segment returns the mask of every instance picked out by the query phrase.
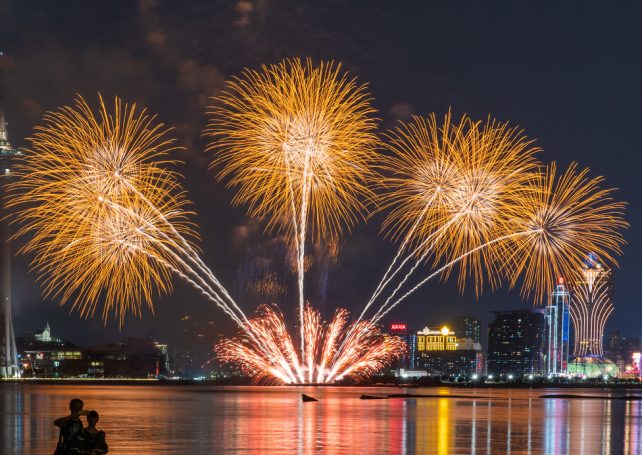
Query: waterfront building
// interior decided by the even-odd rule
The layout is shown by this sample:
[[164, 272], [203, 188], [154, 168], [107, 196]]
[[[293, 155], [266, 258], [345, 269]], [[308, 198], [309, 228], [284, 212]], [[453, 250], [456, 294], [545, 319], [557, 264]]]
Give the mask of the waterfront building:
[[455, 332], [451, 331], [447, 326], [440, 328], [430, 328], [426, 327], [421, 331], [417, 332], [417, 353], [428, 351], [440, 351], [457, 350], [457, 337], [455, 336]]
[[631, 372], [635, 374], [636, 374], [638, 379], [642, 376], [641, 361], [642, 353], [640, 352], [633, 352], [631, 355], [631, 364], [629, 370]]
[[66, 345], [45, 347], [38, 349], [27, 349], [21, 352], [20, 359], [22, 363], [22, 377], [43, 378], [87, 377], [87, 365], [84, 360], [83, 351], [79, 348], [71, 344]]
[[627, 353], [628, 338], [620, 334], [619, 330], [616, 330], [609, 335], [604, 346], [605, 356], [613, 361], [619, 368], [620, 372], [624, 372], [628, 358]]
[[17, 338], [18, 355], [23, 377], [42, 378], [156, 378], [168, 375], [167, 364], [166, 345], [155, 343], [148, 339], [128, 339], [123, 342], [117, 342], [88, 348], [76, 346], [72, 343], [53, 336], [48, 323], [46, 329]]
[[614, 362], [618, 367], [621, 373], [626, 372], [627, 366], [631, 366], [631, 360], [633, 353], [642, 351], [642, 343], [639, 337], [623, 336], [618, 329], [609, 335], [605, 343], [604, 350], [605, 356]]
[[173, 371], [173, 376], [188, 379], [214, 377], [220, 368], [212, 361], [212, 347], [216, 344], [219, 339], [219, 334], [216, 330], [214, 321], [200, 318], [193, 318], [189, 315], [185, 315], [181, 317], [179, 332], [177, 339], [171, 352], [171, 364]]
[[165, 359], [151, 340], [130, 338], [124, 341], [83, 349], [84, 359], [88, 368], [87, 373], [88, 377], [107, 378], [155, 378], [166, 375], [165, 366]]
[[489, 325], [488, 330], [487, 374], [498, 377], [514, 375], [514, 377], [534, 374], [538, 375], [542, 373], [542, 353], [545, 325], [544, 310], [529, 310], [525, 309], [510, 311], [493, 311], [494, 319]]
[[458, 338], [455, 332], [445, 326], [441, 328], [430, 328], [426, 327], [416, 335], [416, 356], [415, 365], [418, 370], [424, 370], [434, 376], [453, 376], [460, 375], [469, 376], [477, 372], [478, 368], [479, 354], [481, 350], [481, 345], [468, 338]]
[[603, 356], [591, 355], [586, 355], [582, 356], [576, 356], [569, 361], [568, 370], [568, 374], [571, 376], [592, 379], [606, 377], [614, 377], [618, 376], [619, 370], [616, 364]]
[[641, 361], [642, 353], [638, 351], [636, 352], [632, 352], [628, 363], [621, 369], [619, 369], [618, 377], [622, 379], [627, 379], [640, 380], [641, 376], [640, 361]]
[[10, 242], [11, 234], [5, 206], [5, 187], [12, 179], [11, 164], [13, 157], [21, 153], [12, 147], [9, 141], [7, 125], [2, 105], [2, 101], [0, 97], [0, 378], [9, 378], [18, 377], [20, 373], [18, 362], [16, 345], [12, 319], [11, 286], [11, 259]]
[[569, 314], [570, 294], [567, 288], [563, 277], [559, 277], [558, 282], [554, 290], [550, 295], [548, 304], [545, 311], [545, 315], [546, 327], [544, 341], [544, 373], [548, 376], [562, 376], [566, 375], [568, 362], [569, 350], [569, 340], [570, 318]]
[[603, 337], [606, 321], [613, 311], [612, 299], [614, 290], [611, 272], [602, 265], [595, 254], [590, 253], [580, 267], [572, 285], [572, 294], [570, 308], [570, 313], [574, 331], [574, 356], [603, 356]]
[[402, 368], [393, 371], [393, 375], [398, 378], [407, 379], [419, 379], [428, 376], [427, 371], [423, 370], [407, 370]]
[[16, 339], [20, 367], [21, 367], [21, 377], [44, 378], [81, 377], [86, 375], [87, 369], [82, 348], [53, 336], [48, 322], [45, 329], [37, 331]]

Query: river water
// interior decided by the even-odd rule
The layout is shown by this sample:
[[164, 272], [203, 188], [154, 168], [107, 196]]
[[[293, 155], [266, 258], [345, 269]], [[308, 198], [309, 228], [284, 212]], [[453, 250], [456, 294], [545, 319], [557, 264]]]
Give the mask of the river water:
[[[52, 424], [54, 418], [65, 415], [70, 398], [79, 397], [85, 401], [85, 408], [99, 411], [101, 418], [98, 426], [106, 431], [111, 455], [248, 453], [252, 454], [466, 454], [470, 453], [559, 454], [642, 453], [642, 401], [594, 399], [543, 399], [541, 395], [558, 393], [591, 396], [636, 394], [636, 391], [525, 389], [474, 389], [426, 388], [417, 389], [326, 387], [264, 387], [48, 385], [0, 384], [0, 454], [52, 455], [58, 432]], [[404, 393], [442, 395], [432, 398], [393, 398], [382, 400], [360, 400], [361, 395]], [[317, 397], [319, 402], [301, 403], [301, 392]]]

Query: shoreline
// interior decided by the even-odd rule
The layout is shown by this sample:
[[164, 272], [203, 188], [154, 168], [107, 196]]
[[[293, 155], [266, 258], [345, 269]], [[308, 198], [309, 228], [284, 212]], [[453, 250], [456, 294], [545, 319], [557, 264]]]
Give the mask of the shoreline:
[[499, 383], [471, 382], [463, 383], [440, 381], [435, 381], [423, 383], [381, 383], [305, 384], [291, 384], [275, 385], [253, 384], [249, 378], [240, 379], [236, 381], [209, 381], [121, 378], [16, 378], [0, 380], [0, 384], [37, 385], [69, 385], [90, 386], [94, 385], [127, 386], [186, 386], [235, 387], [289, 387], [293, 388], [306, 387], [342, 388], [353, 387], [368, 389], [384, 387], [397, 388], [430, 388], [447, 387], [457, 389], [540, 389], [562, 388], [567, 389], [642, 389], [642, 382], [620, 382], [586, 381], [579, 383], [557, 382], [505, 382]]

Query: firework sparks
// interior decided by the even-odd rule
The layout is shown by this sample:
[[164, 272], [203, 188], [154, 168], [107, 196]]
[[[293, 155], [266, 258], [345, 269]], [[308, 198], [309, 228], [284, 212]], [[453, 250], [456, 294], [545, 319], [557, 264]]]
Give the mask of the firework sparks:
[[240, 322], [239, 309], [235, 303], [227, 301], [229, 295], [198, 257], [193, 244], [196, 234], [189, 218], [188, 202], [178, 182], [178, 175], [167, 168], [175, 162], [168, 159], [168, 154], [176, 149], [163, 126], [145, 113], [116, 99], [111, 113], [101, 97], [97, 116], [82, 98], [78, 98], [74, 107], [64, 107], [45, 116], [45, 125], [37, 128], [30, 147], [15, 166], [16, 182], [11, 185], [11, 206], [17, 207], [16, 213], [20, 226], [17, 235], [29, 237], [21, 252], [34, 253], [32, 264], [43, 284], [45, 295], [59, 298], [62, 303], [73, 301], [72, 307], [86, 317], [94, 314], [100, 302], [104, 303], [101, 314], [105, 320], [112, 312], [122, 325], [127, 312], [140, 315], [143, 302], [153, 311], [152, 296], [171, 292], [171, 274], [178, 274]]
[[[205, 133], [214, 139], [208, 149], [218, 151], [211, 167], [220, 167], [219, 178], [229, 178], [230, 185], [238, 189], [233, 202], [247, 205], [250, 216], [267, 219], [269, 228], [282, 229], [296, 247], [299, 302], [299, 322], [302, 331], [304, 324], [304, 270], [306, 237], [310, 229], [313, 239], [337, 239], [345, 227], [350, 228], [365, 213], [364, 201], [373, 196], [367, 184], [373, 175], [372, 162], [377, 144], [373, 114], [365, 88], [341, 70], [341, 64], [323, 63], [315, 67], [309, 59], [304, 63], [296, 59], [269, 66], [263, 66], [260, 71], [245, 70], [240, 78], [228, 83], [227, 90], [208, 113], [213, 116]], [[301, 331], [301, 352], [305, 350], [305, 334]]]
[[[434, 115], [427, 118], [415, 117], [411, 123], [403, 124], [388, 134], [388, 147], [393, 154], [382, 162], [384, 173], [389, 176], [383, 181], [382, 209], [390, 210], [383, 227], [394, 240], [401, 240], [401, 244], [392, 262], [361, 315], [372, 305], [385, 288], [407, 265], [411, 266], [380, 307], [374, 318], [395, 300], [396, 295], [421, 264], [432, 254], [434, 263], [455, 261], [460, 264], [459, 285], [462, 290], [469, 276], [473, 278], [477, 291], [481, 292], [484, 277], [493, 287], [497, 282], [496, 262], [492, 258], [493, 249], [477, 248], [507, 231], [507, 221], [519, 216], [523, 206], [519, 203], [537, 166], [534, 155], [538, 151], [519, 129], [490, 119], [486, 123], [474, 122], [465, 116], [456, 124], [448, 113], [440, 125]], [[442, 270], [446, 276], [452, 268]]]
[[254, 339], [242, 334], [232, 339], [225, 339], [215, 346], [215, 353], [220, 361], [233, 363], [240, 366], [244, 372], [259, 381], [264, 380], [285, 383], [329, 383], [349, 376], [358, 379], [365, 379], [388, 365], [391, 361], [404, 355], [408, 346], [398, 337], [384, 336], [375, 324], [364, 320], [349, 324], [347, 311], [343, 309], [337, 310], [332, 321], [326, 324], [322, 322], [319, 312], [306, 305], [304, 312], [304, 331], [306, 338], [306, 350], [303, 358], [298, 355], [281, 314], [274, 307], [265, 305], [259, 308], [257, 317], [249, 320], [247, 332], [251, 332], [256, 335]]
[[526, 297], [532, 294], [539, 303], [549, 290], [553, 289], [555, 277], [561, 276], [572, 277], [578, 265], [583, 262], [588, 251], [617, 266], [615, 255], [621, 254], [621, 246], [625, 243], [621, 232], [629, 225], [624, 219], [625, 203], [613, 200], [613, 189], [601, 188], [602, 177], [588, 177], [588, 169], [578, 170], [577, 164], [573, 163], [565, 173], [559, 176], [554, 162], [546, 172], [536, 175], [528, 195], [524, 200], [525, 216], [514, 219], [512, 230], [522, 235], [514, 235], [506, 242], [501, 242], [499, 256], [504, 258], [506, 275], [513, 286], [522, 276], [522, 294]]

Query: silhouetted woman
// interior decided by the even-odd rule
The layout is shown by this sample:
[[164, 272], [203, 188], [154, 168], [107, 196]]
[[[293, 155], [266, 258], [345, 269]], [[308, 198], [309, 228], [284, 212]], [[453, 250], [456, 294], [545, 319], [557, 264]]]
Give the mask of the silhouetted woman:
[[99, 414], [94, 409], [87, 414], [87, 419], [88, 425], [83, 430], [81, 438], [84, 440], [84, 450], [82, 453], [86, 455], [100, 455], [108, 453], [108, 447], [105, 438], [105, 432], [96, 428], [96, 425], [99, 420]]

